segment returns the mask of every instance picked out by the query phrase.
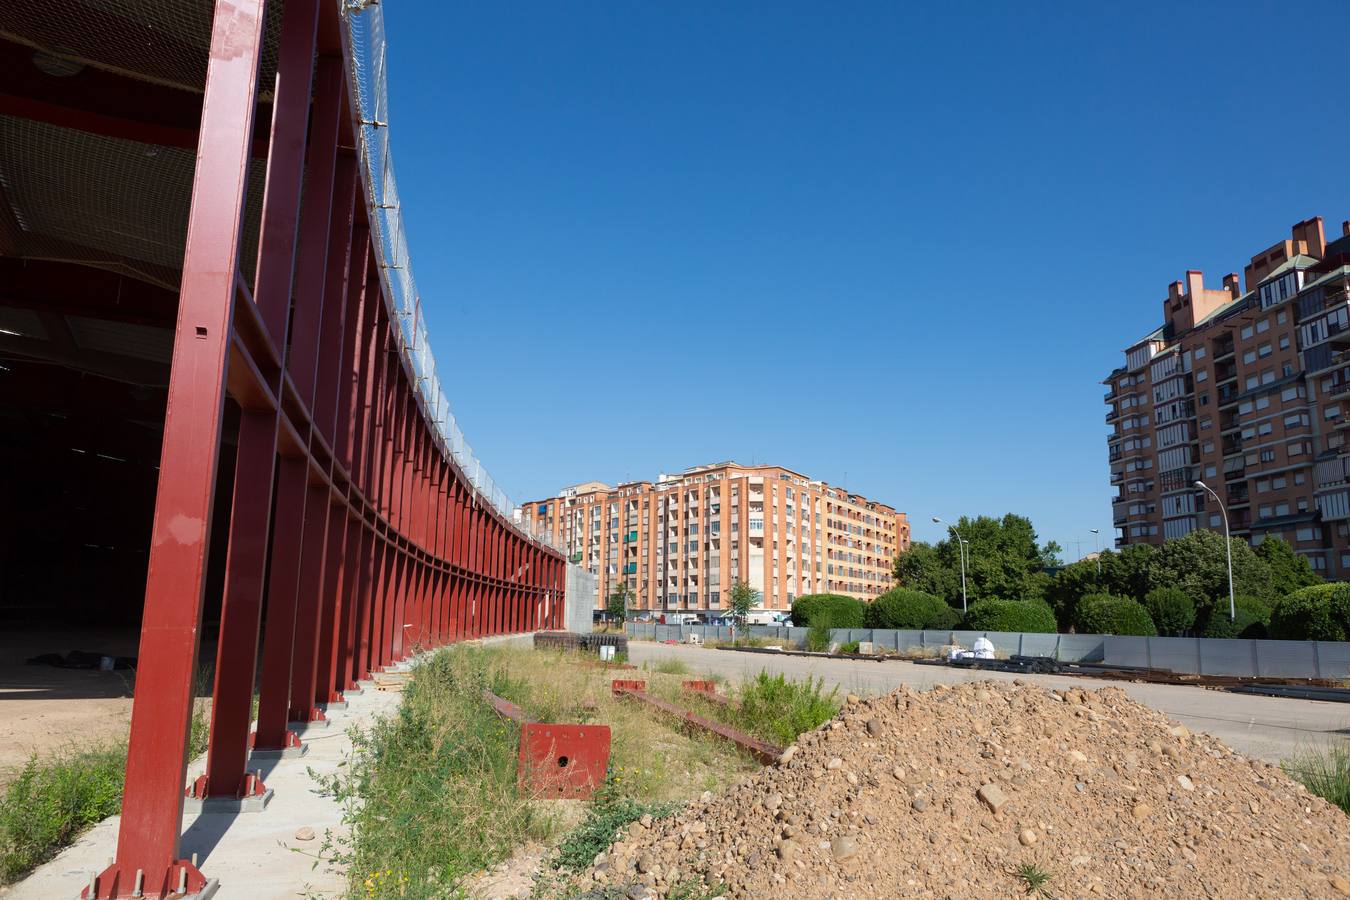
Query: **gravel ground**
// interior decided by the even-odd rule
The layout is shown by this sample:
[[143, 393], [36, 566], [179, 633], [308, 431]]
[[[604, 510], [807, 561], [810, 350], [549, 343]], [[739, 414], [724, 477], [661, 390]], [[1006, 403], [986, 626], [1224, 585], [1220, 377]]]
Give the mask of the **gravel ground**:
[[636, 665], [674, 657], [684, 662], [693, 674], [714, 673], [736, 680], [752, 676], [764, 669], [794, 677], [821, 677], [826, 684], [864, 696], [889, 692], [904, 683], [922, 689], [938, 684], [957, 684], [982, 680], [1009, 682], [1019, 677], [1034, 685], [1058, 688], [1095, 688], [1110, 684], [1120, 686], [1128, 696], [1197, 731], [1209, 733], [1245, 754], [1274, 763], [1310, 748], [1350, 738], [1350, 704], [1270, 698], [1181, 686], [1130, 683], [1064, 676], [1019, 676], [917, 665], [904, 661], [882, 662], [816, 659], [792, 656], [780, 657], [631, 640], [629, 658]]
[[1051, 690], [1018, 682], [990, 681], [916, 691], [909, 687], [865, 700], [851, 694], [840, 716], [787, 749], [782, 760], [716, 796], [708, 794], [671, 819], [634, 822], [626, 837], [597, 858], [578, 886], [593, 896], [611, 896], [615, 887], [629, 898], [684, 896], [701, 881], [731, 897], [1020, 897], [1037, 887], [1051, 897], [1240, 897], [1318, 898], [1350, 896], [1350, 818], [1265, 762], [1249, 759], [1131, 699], [1120, 688]]

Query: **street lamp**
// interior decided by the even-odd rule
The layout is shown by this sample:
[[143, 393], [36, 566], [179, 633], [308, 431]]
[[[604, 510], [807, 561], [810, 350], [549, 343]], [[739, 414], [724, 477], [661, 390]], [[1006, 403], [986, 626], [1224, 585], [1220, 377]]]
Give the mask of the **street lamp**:
[[1090, 529], [1094, 536], [1094, 546], [1096, 554], [1097, 572], [1098, 582], [1100, 582], [1101, 568], [1101, 554], [1099, 537], [1100, 533], [1100, 529]]
[[935, 515], [932, 519], [933, 523], [938, 524], [946, 525], [958, 540], [958, 549], [960, 556], [963, 606], [963, 613], [967, 611], [966, 565], [966, 552], [965, 547], [968, 542], [962, 537], [954, 526], [945, 522]]
[[1201, 480], [1194, 481], [1194, 486], [1204, 490], [1213, 496], [1220, 508], [1223, 519], [1225, 531], [1225, 544], [1227, 556], [1227, 564], [1230, 595], [1230, 621], [1235, 621], [1235, 594], [1233, 581], [1231, 540], [1228, 519], [1225, 506], [1217, 493]]

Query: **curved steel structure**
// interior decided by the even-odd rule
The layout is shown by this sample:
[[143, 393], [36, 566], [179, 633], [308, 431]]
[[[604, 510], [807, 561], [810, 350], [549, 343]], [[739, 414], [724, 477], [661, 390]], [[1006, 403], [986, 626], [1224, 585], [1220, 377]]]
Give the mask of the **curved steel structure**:
[[[436, 378], [406, 257], [384, 135], [379, 7], [335, 0], [251, 0], [216, 0], [196, 138], [187, 132], [8, 98], [6, 112], [112, 138], [197, 148], [183, 256], [117, 857], [93, 886], [98, 898], [200, 891], [205, 877], [178, 853], [188, 744], [209, 548], [227, 397], [240, 408], [207, 772], [185, 794], [202, 798], [242, 798], [266, 789], [247, 769], [250, 751], [283, 750], [300, 744], [288, 723], [313, 721], [360, 680], [420, 649], [472, 637], [562, 626], [565, 561], [560, 553], [513, 522], [509, 505], [464, 444]], [[120, 11], [170, 17], [176, 4], [131, 4]], [[259, 715], [252, 734], [250, 705], [260, 661]], [[260, 163], [266, 168], [261, 198], [253, 181]], [[108, 66], [88, 51], [78, 65]], [[256, 266], [244, 253], [256, 241]], [[260, 69], [276, 75], [260, 84]]]

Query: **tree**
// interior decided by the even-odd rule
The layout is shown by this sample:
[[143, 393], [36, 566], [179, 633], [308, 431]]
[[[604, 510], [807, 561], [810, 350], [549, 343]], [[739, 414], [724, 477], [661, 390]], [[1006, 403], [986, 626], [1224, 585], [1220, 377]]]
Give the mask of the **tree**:
[[759, 599], [760, 593], [744, 580], [737, 579], [730, 590], [730, 611], [734, 622], [737, 628], [744, 628], [747, 615], [751, 608], [755, 606]]
[[607, 597], [606, 610], [607, 614], [615, 619], [621, 625], [625, 622], [627, 615], [627, 609], [635, 598], [635, 594], [626, 582], [621, 582], [616, 590]]
[[[955, 528], [969, 544], [967, 550], [967, 592], [971, 601], [984, 598], [1005, 599], [1031, 599], [1043, 597], [1050, 580], [1044, 569], [1059, 565], [1061, 548], [1053, 541], [1041, 545], [1030, 519], [1010, 513], [1000, 518], [981, 516], [975, 518], [961, 517]], [[919, 542], [896, 558], [893, 574], [898, 585], [939, 596], [958, 609], [962, 606], [960, 546], [950, 533], [945, 539], [934, 544]]]
[[1052, 609], [1061, 630], [1067, 631], [1076, 621], [1078, 604], [1084, 596], [1106, 590], [1104, 575], [1108, 565], [1109, 556], [1104, 553], [1100, 561], [1103, 573], [1099, 575], [1099, 560], [1084, 560], [1070, 564], [1060, 570], [1047, 588], [1045, 596]]
[[1295, 551], [1286, 541], [1280, 538], [1267, 537], [1255, 548], [1255, 554], [1266, 563], [1270, 570], [1272, 590], [1276, 596], [1282, 597], [1302, 588], [1323, 583], [1323, 578], [1314, 571], [1308, 559]]
[[[1185, 592], [1201, 611], [1220, 599], [1226, 608], [1229, 589], [1224, 537], [1214, 532], [1202, 528], [1164, 543], [1152, 567], [1154, 584], [1175, 586]], [[1245, 541], [1234, 538], [1231, 542], [1234, 585], [1237, 593], [1270, 603], [1277, 595], [1273, 587], [1270, 568], [1264, 560], [1257, 556]]]
[[1196, 616], [1196, 607], [1191, 598], [1183, 591], [1174, 587], [1160, 587], [1149, 591], [1144, 600], [1144, 604], [1159, 633], [1165, 635], [1180, 636], [1195, 624]]
[[1239, 595], [1234, 598], [1235, 618], [1230, 618], [1230, 609], [1226, 598], [1219, 598], [1197, 618], [1197, 631], [1199, 636], [1207, 638], [1230, 638], [1263, 639], [1268, 637], [1268, 628], [1272, 611], [1271, 607], [1259, 599]]

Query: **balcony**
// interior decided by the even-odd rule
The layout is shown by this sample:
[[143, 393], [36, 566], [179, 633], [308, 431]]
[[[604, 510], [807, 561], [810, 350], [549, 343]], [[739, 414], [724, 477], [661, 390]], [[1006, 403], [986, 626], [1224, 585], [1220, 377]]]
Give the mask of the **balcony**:
[[1228, 484], [1226, 492], [1226, 499], [1229, 504], [1237, 504], [1249, 502], [1249, 492], [1245, 482], [1238, 484]]

